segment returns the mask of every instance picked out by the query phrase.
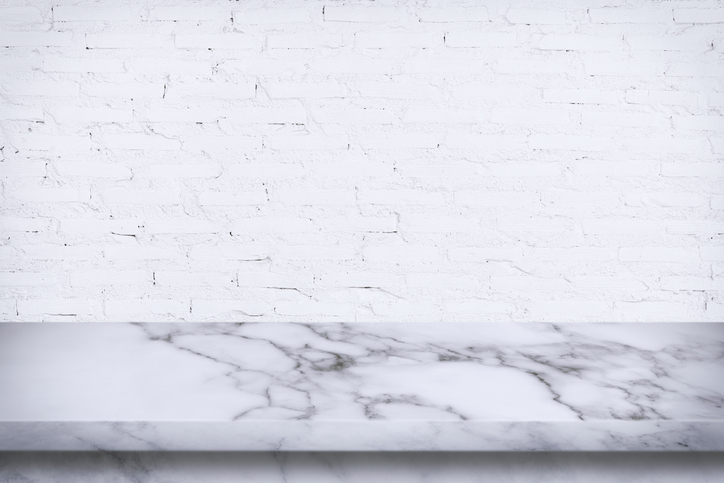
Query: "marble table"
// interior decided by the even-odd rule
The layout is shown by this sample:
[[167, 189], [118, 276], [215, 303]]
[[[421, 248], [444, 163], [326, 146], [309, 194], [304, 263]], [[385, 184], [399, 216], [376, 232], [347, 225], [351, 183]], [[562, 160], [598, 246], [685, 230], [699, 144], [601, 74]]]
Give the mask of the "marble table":
[[117, 450], [402, 451], [415, 450], [512, 451], [724, 450], [724, 323], [604, 323], [566, 324], [466, 323], [1, 323], [0, 328], [0, 450]]

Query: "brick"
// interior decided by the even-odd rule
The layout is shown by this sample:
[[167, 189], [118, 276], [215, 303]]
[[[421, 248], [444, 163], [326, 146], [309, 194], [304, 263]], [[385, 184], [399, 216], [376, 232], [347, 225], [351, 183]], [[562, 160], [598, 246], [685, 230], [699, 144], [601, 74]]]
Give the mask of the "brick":
[[549, 25], [570, 23], [569, 14], [563, 11], [544, 10], [540, 9], [536, 10], [528, 9], [510, 8], [506, 14], [506, 18], [510, 23], [515, 24], [540, 25]]
[[629, 292], [642, 291], [648, 290], [649, 287], [643, 282], [637, 279], [611, 275], [596, 276], [592, 275], [579, 276], [569, 277], [572, 286], [580, 290], [594, 290], [598, 292], [601, 290], [620, 290]]
[[211, 64], [207, 61], [200, 61], [154, 58], [139, 58], [126, 63], [130, 69], [139, 74], [154, 74], [180, 76], [211, 76]]
[[35, 152], [72, 153], [89, 153], [91, 149], [91, 141], [89, 136], [63, 135], [49, 135], [36, 133], [30, 134], [13, 134], [9, 136], [11, 145], [21, 151]]
[[[675, 153], [693, 155], [701, 155], [712, 151], [708, 141], [699, 139], [647, 137], [648, 138], [630, 138], [622, 140], [621, 147], [623, 150], [643, 153]], [[662, 165], [662, 175], [665, 176], [664, 171], [664, 165]]]
[[284, 136], [275, 136], [269, 139], [269, 145], [270, 149], [279, 150], [344, 150], [348, 149], [349, 144], [346, 137], [337, 137], [317, 135], [288, 135]]
[[341, 84], [335, 83], [311, 83], [289, 82], [279, 82], [275, 83], [266, 83], [262, 85], [267, 94], [271, 98], [342, 98], [346, 97], [345, 87]]
[[233, 12], [234, 24], [268, 25], [273, 24], [298, 23], [308, 23], [318, 16], [321, 18], [321, 7], [314, 11], [307, 8], [302, 8], [287, 7], [283, 8], [274, 8], [252, 9]]
[[221, 33], [217, 34], [175, 34], [175, 47], [181, 49], [230, 49], [253, 50], [260, 50], [262, 45], [259, 39], [251, 35], [240, 33]]
[[304, 177], [307, 173], [303, 165], [296, 163], [276, 163], [271, 162], [267, 163], [244, 163], [224, 165], [224, 174], [232, 178], [251, 179], [290, 179]]
[[421, 22], [438, 23], [479, 22], [489, 22], [488, 10], [485, 6], [469, 7], [460, 7], [446, 6], [442, 8], [428, 7], [416, 9], [415, 13]]
[[565, 262], [598, 261], [608, 261], [616, 259], [616, 250], [611, 248], [593, 247], [573, 247], [571, 248], [535, 248], [531, 249], [530, 255], [533, 259], [546, 261]]
[[446, 302], [443, 309], [446, 314], [450, 313], [470, 315], [489, 314], [510, 314], [516, 311], [516, 305], [512, 303], [478, 299], [467, 299], [467, 300], [455, 302]]
[[103, 248], [103, 254], [105, 259], [124, 262], [129, 261], [162, 260], [175, 260], [184, 258], [184, 254], [175, 250], [166, 248], [142, 246], [131, 246], [109, 245]]
[[[492, 68], [493, 71], [500, 74], [529, 74], [538, 76], [556, 74], [563, 74], [569, 72], [571, 68], [570, 61], [562, 59], [534, 60], [539, 57], [528, 57], [521, 60], [503, 58], [497, 59]], [[512, 91], [512, 86], [506, 89]]]
[[674, 128], [684, 130], [707, 130], [711, 131], [724, 132], [724, 118], [719, 116], [709, 115], [693, 115], [681, 116], [675, 115], [673, 118]]
[[357, 258], [357, 250], [346, 246], [324, 245], [299, 245], [295, 246], [279, 246], [274, 249], [274, 259], [299, 260], [352, 260]]
[[161, 287], [188, 287], [192, 286], [222, 288], [226, 287], [231, 288], [237, 286], [236, 277], [236, 273], [229, 271], [218, 272], [209, 270], [201, 271], [158, 270], [154, 272], [153, 276], [154, 284]]
[[397, 8], [376, 6], [372, 7], [354, 6], [331, 6], [325, 5], [323, 12], [323, 17], [324, 21], [335, 22], [359, 22], [361, 23], [394, 22], [402, 20], [405, 16], [404, 11]]
[[27, 160], [19, 161], [13, 161], [5, 160], [0, 162], [0, 176], [5, 178], [28, 177], [41, 177], [46, 175], [46, 162], [42, 161], [31, 161]]
[[85, 270], [75, 271], [70, 273], [70, 287], [83, 287], [129, 285], [139, 285], [150, 284], [152, 280], [151, 272], [140, 270], [133, 270], [121, 271], [97, 269], [93, 270]]
[[528, 310], [534, 314], [557, 314], [556, 318], [563, 317], [567, 321], [576, 321], [576, 318], [587, 317], [601, 318], [602, 314], [605, 317], [610, 311], [610, 307], [607, 303], [596, 300], [562, 300], [533, 300]]
[[648, 161], [644, 162], [638, 161], [612, 162], [606, 161], [584, 161], [571, 164], [572, 171], [577, 175], [598, 177], [598, 176], [631, 177], [642, 177], [658, 175], [660, 170], [660, 166], [658, 162], [652, 162]]
[[442, 139], [427, 133], [398, 133], [386, 135], [375, 134], [363, 135], [358, 136], [358, 142], [362, 149], [368, 150], [386, 150], [419, 149], [432, 149], [440, 146]]
[[43, 58], [43, 64], [42, 71], [48, 72], [85, 73], [121, 73], [125, 71], [124, 63], [118, 59], [72, 58], [66, 56], [60, 57], [52, 57], [48, 56]]
[[689, 315], [688, 308], [680, 303], [663, 301], [647, 301], [643, 300], [634, 302], [624, 301], [618, 301], [614, 302], [614, 313], [624, 315], [627, 320], [635, 319], [635, 321], [649, 321], [653, 322], [668, 321], [678, 321], [689, 320]]
[[648, 127], [667, 128], [670, 126], [671, 122], [670, 118], [659, 115], [655, 115], [644, 113], [622, 111], [612, 112], [586, 111], [581, 113], [581, 121], [582, 125], [591, 126], [602, 126], [625, 127], [644, 128]]
[[39, 121], [43, 121], [44, 117], [44, 113], [42, 109], [22, 106], [6, 105], [0, 112], [0, 121], [5, 120]]
[[622, 218], [624, 219], [614, 219], [582, 220], [581, 223], [584, 235], [610, 235], [614, 234], [627, 235], [654, 235], [663, 233], [665, 225], [660, 221], [656, 220], [634, 219]]
[[577, 34], [549, 34], [542, 37], [538, 43], [537, 48], [541, 50], [580, 51], [607, 51], [620, 50], [624, 44], [620, 37], [603, 37], [591, 35]]
[[579, 89], [543, 89], [543, 98], [544, 102], [574, 104], [619, 104], [621, 96], [618, 92], [612, 91], [599, 91]]
[[669, 63], [664, 74], [668, 77], [694, 77], [698, 78], [703, 77], [710, 77], [721, 78], [724, 74], [724, 65], [716, 62], [706, 63], [701, 61], [699, 62], [682, 63], [677, 62]]
[[440, 205], [445, 204], [445, 195], [439, 192], [420, 190], [391, 189], [393, 190], [367, 190], [359, 192], [359, 203], [364, 204], [389, 205]]
[[397, 121], [397, 117], [392, 112], [382, 109], [325, 109], [310, 109], [311, 118], [315, 122], [324, 124], [328, 123], [352, 125], [357, 124], [392, 124]]
[[528, 144], [531, 149], [552, 150], [570, 150], [593, 151], [605, 151], [611, 148], [612, 144], [612, 139], [608, 137], [598, 136], [576, 135], [555, 134], [551, 135], [541, 134], [535, 134], [528, 137]]
[[189, 252], [189, 258], [193, 260], [205, 260], [203, 261], [223, 260], [257, 261], [267, 259], [269, 255], [269, 251], [268, 247], [257, 245], [235, 244], [223, 244], [225, 245], [202, 246], [195, 246]]
[[694, 248], [684, 247], [679, 248], [675, 247], [620, 247], [618, 255], [619, 260], [624, 261], [657, 262], [684, 263], [695, 263], [699, 261], [699, 254], [698, 250]]
[[522, 125], [541, 125], [572, 124], [571, 113], [565, 110], [543, 109], [534, 110], [526, 109], [507, 108], [505, 109], [490, 109], [489, 114], [491, 123], [511, 126]]
[[51, 220], [42, 218], [26, 218], [7, 216], [0, 216], [0, 230], [3, 232], [41, 232], [49, 230], [51, 226]]
[[433, 246], [406, 244], [396, 244], [394, 245], [368, 245], [363, 248], [363, 259], [365, 262], [378, 263], [408, 263], [412, 262], [427, 263], [441, 258], [438, 249]]
[[719, 235], [724, 234], [724, 222], [718, 222], [702, 220], [689, 220], [687, 221], [675, 221], [667, 222], [666, 233], [677, 234], [706, 235]]
[[464, 134], [456, 133], [454, 134], [448, 134], [445, 138], [444, 144], [449, 148], [456, 149], [465, 149], [488, 150], [492, 151], [499, 150], [514, 150], [524, 147], [528, 137], [521, 135], [510, 135], [502, 134], [494, 135], [472, 134]]
[[613, 60], [608, 56], [605, 58], [597, 58], [588, 54], [584, 60], [584, 65], [585, 73], [590, 76], [647, 76], [654, 77], [664, 74], [666, 64], [660, 61], [638, 60], [634, 61], [628, 60]]
[[540, 198], [536, 193], [519, 192], [482, 191], [478, 190], [467, 190], [465, 191], [456, 191], [454, 194], [454, 203], [458, 205], [469, 206], [500, 207], [531, 207], [540, 203]]
[[153, 220], [149, 220], [145, 222], [145, 232], [149, 234], [210, 234], [221, 232], [221, 227], [216, 223], [206, 220], [191, 219], [186, 217], [182, 218], [172, 218]]
[[327, 316], [337, 316], [346, 318], [354, 314], [354, 305], [350, 304], [327, 302], [320, 302], [308, 301], [302, 302], [280, 301], [275, 304], [274, 311], [279, 315], [302, 316], [314, 316], [318, 315]]
[[78, 84], [74, 82], [44, 81], [34, 81], [28, 82], [14, 81], [3, 85], [4, 90], [9, 94], [15, 96], [54, 97], [74, 97], [78, 96], [80, 89]]
[[0, 8], [0, 22], [14, 22], [26, 24], [39, 23], [43, 21], [40, 8], [29, 6], [31, 7], [6, 7]]
[[139, 189], [129, 189], [121, 187], [111, 187], [103, 190], [102, 194], [102, 198], [106, 203], [115, 204], [150, 205], [175, 205], [181, 203], [181, 197], [178, 190], [147, 189], [143, 190]]
[[408, 215], [401, 218], [401, 231], [404, 233], [440, 233], [445, 234], [450, 233], [477, 232], [481, 231], [481, 226], [476, 218], [468, 216], [454, 216], [450, 215], [444, 216], [420, 216]]
[[238, 152], [242, 150], [254, 150], [262, 148], [262, 137], [232, 136], [205, 136], [203, 137], [189, 137], [182, 139], [182, 146], [184, 151], [220, 152], [225, 151], [229, 151]]
[[524, 256], [523, 250], [519, 248], [492, 248], [464, 247], [457, 247], [448, 249], [448, 257], [451, 261], [458, 262], [477, 262], [500, 261], [511, 262], [523, 260]]
[[141, 16], [131, 8], [125, 7], [92, 7], [82, 6], [78, 7], [74, 6], [55, 6], [52, 8], [53, 14], [53, 21], [59, 22], [78, 21], [112, 21], [135, 20], [140, 20]]
[[443, 273], [425, 273], [414, 272], [405, 274], [406, 284], [409, 288], [416, 289], [427, 289], [432, 288], [444, 290], [448, 289], [463, 290], [474, 290], [479, 288], [480, 280], [473, 277], [459, 274]]
[[202, 192], [198, 194], [198, 203], [202, 206], [232, 206], [255, 205], [263, 204], [267, 202], [267, 196], [265, 191], [253, 191], [233, 193], [208, 191], [210, 192]]
[[247, 108], [235, 109], [224, 114], [224, 117], [230, 122], [242, 124], [307, 124], [307, 112], [302, 108], [273, 108], [261, 107], [259, 108]]
[[304, 49], [327, 48], [339, 48], [345, 45], [343, 36], [338, 34], [271, 34], [267, 35], [267, 47], [270, 49]]
[[687, 8], [685, 9], [674, 9], [673, 16], [675, 23], [680, 24], [699, 24], [724, 23], [724, 12], [721, 8], [717, 9], [693, 8]]
[[265, 315], [273, 312], [273, 306], [265, 302], [249, 300], [243, 300], [195, 299], [191, 299], [191, 314], [195, 317], [206, 317], [231, 316], [241, 315], [257, 317]]
[[686, 52], [704, 52], [710, 49], [711, 38], [700, 34], [680, 34], [664, 36], [658, 35], [644, 36], [632, 35], [626, 37], [625, 42], [633, 51], [639, 50], [646, 51], [663, 51]]
[[440, 33], [404, 33], [372, 32], [357, 32], [355, 35], [355, 46], [361, 48], [373, 48], [377, 49], [392, 48], [433, 48], [443, 45], [443, 35]]
[[402, 122], [407, 123], [461, 124], [480, 123], [487, 123], [489, 115], [487, 113], [471, 109], [442, 109], [418, 108], [412, 107], [406, 110], [402, 118]]
[[347, 205], [352, 205], [356, 204], [356, 195], [355, 191], [349, 190], [280, 190], [271, 193], [271, 201], [281, 203], [287, 205], [303, 205], [324, 206]]
[[103, 140], [104, 146], [110, 149], [123, 150], [153, 150], [168, 151], [179, 150], [181, 146], [180, 140], [176, 139], [171, 139], [157, 135], [149, 135], [142, 133], [122, 133], [120, 134], [107, 134], [103, 135]]
[[56, 285], [59, 279], [58, 274], [52, 273], [22, 272], [0, 272], [0, 287], [31, 287]]
[[260, 217], [237, 220], [233, 225], [231, 230], [233, 234], [262, 233], [311, 233], [318, 232], [319, 228], [314, 225], [310, 219], [304, 218], [266, 216]]
[[133, 175], [132, 171], [127, 167], [116, 163], [102, 162], [85, 162], [64, 161], [51, 163], [53, 167], [58, 174], [63, 177], [76, 178], [96, 178], [119, 179], [130, 179]]
[[86, 202], [90, 200], [90, 193], [88, 189], [59, 188], [26, 188], [24, 189], [16, 189], [6, 191], [6, 197], [12, 199], [34, 203], [56, 203], [79, 202]]
[[601, 8], [587, 9], [593, 23], [607, 24], [624, 23], [642, 24], [651, 23], [670, 23], [673, 19], [672, 11], [670, 9], [654, 8], [630, 8], [607, 7]]
[[129, 123], [133, 121], [133, 110], [126, 110], [106, 108], [90, 108], [68, 107], [62, 107], [50, 113], [55, 121], [60, 124], [81, 124], [104, 123]]
[[88, 49], [154, 49], [172, 46], [172, 38], [157, 34], [119, 34], [103, 33], [101, 34], [85, 34], [85, 44]]
[[357, 232], [370, 233], [393, 233], [397, 231], [397, 217], [392, 216], [388, 217], [380, 217], [366, 216], [364, 217], [338, 217], [319, 219], [315, 219], [314, 222], [321, 227], [324, 232], [332, 232], [353, 233]]
[[74, 246], [43, 244], [25, 245], [22, 249], [24, 256], [29, 259], [36, 260], [94, 260], [100, 257], [100, 252], [97, 250], [88, 246]]
[[663, 162], [661, 168], [661, 175], [667, 177], [724, 177], [724, 163], [691, 163], [669, 162]]
[[517, 34], [514, 32], [492, 32], [488, 33], [474, 32], [450, 32], [445, 35], [445, 46], [455, 48], [482, 48], [499, 47], [497, 48], [514, 47], [517, 43]]
[[76, 234], [110, 234], [130, 236], [140, 234], [143, 230], [144, 223], [134, 219], [116, 220], [78, 219], [60, 219], [60, 232]]
[[621, 201], [621, 194], [614, 192], [590, 191], [558, 190], [551, 190], [542, 192], [542, 204], [550, 206], [560, 206], [579, 207], [583, 206], [600, 207], [615, 207], [619, 205]]
[[692, 290], [703, 291], [724, 291], [724, 280], [720, 278], [715, 279], [699, 277], [673, 276], [667, 276], [660, 279], [660, 286], [662, 290], [683, 291], [688, 291]]
[[[491, 278], [491, 286], [495, 287], [496, 291], [505, 291], [528, 292], [534, 297], [536, 293], [556, 291], [563, 293], [570, 289], [570, 283], [566, 280], [558, 278], [554, 279], [535, 276], [516, 275], [510, 276], [493, 274]], [[552, 311], [552, 313], [557, 313], [557, 311]]]
[[0, 33], [0, 47], [69, 47], [72, 45], [73, 37], [71, 32], [13, 32], [5, 31]]
[[388, 98], [397, 99], [430, 99], [435, 98], [441, 95], [440, 88], [434, 86], [421, 84], [422, 85], [413, 85], [406, 83], [361, 82], [359, 85], [359, 92], [361, 96], [368, 97]]
[[624, 197], [624, 201], [627, 206], [650, 206], [673, 207], [693, 207], [704, 206], [708, 200], [698, 193], [684, 192], [647, 192], [643, 193], [637, 192], [632, 193], [626, 193]]
[[196, 7], [186, 6], [169, 6], [165, 7], [155, 7], [150, 9], [150, 20], [173, 21], [191, 21], [195, 22], [212, 20], [219, 21], [226, 21], [231, 19], [231, 9], [223, 7], [200, 6]]
[[195, 98], [236, 99], [250, 99], [256, 97], [256, 84], [253, 82], [186, 82], [182, 83], [174, 82], [169, 85], [165, 93], [164, 98], [170, 100], [190, 97]]
[[724, 247], [718, 246], [713, 247], [701, 247], [699, 250], [700, 256], [702, 261], [713, 262], [717, 262], [724, 261]]
[[345, 271], [339, 272], [334, 272], [322, 274], [318, 276], [320, 286], [332, 288], [342, 287], [353, 288], [377, 288], [394, 289], [403, 286], [405, 278], [401, 275], [384, 272], [349, 272]]
[[17, 302], [17, 308], [19, 315], [47, 315], [70, 316], [94, 316], [99, 317], [102, 313], [102, 301], [98, 300], [78, 298], [57, 299], [19, 299]]
[[481, 164], [479, 169], [481, 174], [504, 178], [525, 178], [548, 177], [557, 177], [561, 176], [562, 172], [560, 164], [556, 163], [528, 163], [505, 162], [501, 163], [489, 163]]
[[136, 317], [142, 320], [150, 315], [157, 316], [168, 316], [173, 317], [176, 321], [179, 316], [188, 315], [190, 311], [190, 302], [183, 300], [161, 299], [122, 299], [110, 298], [105, 300], [105, 312], [106, 316], [123, 318], [130, 317]]
[[563, 233], [568, 230], [568, 220], [546, 218], [520, 217], [509, 217], [507, 218], [499, 218], [496, 220], [497, 226], [500, 230], [516, 232], [520, 232], [556, 234]]
[[158, 122], [167, 123], [171, 122], [178, 123], [184, 122], [189, 123], [212, 123], [218, 121], [222, 115], [217, 109], [211, 108], [187, 109], [189, 108], [173, 108], [171, 109], [153, 109], [148, 111], [146, 115], [148, 123], [156, 123]]

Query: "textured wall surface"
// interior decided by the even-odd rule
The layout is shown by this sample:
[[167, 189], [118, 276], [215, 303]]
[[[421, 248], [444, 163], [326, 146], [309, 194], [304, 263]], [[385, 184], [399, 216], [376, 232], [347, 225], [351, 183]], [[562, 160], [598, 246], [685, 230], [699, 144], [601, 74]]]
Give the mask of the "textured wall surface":
[[724, 84], [724, 6], [718, 1], [373, 1], [101, 1], [91, 2], [4, 0], [0, 9], [0, 172], [2, 179], [0, 314], [9, 321], [175, 321], [712, 321], [724, 318], [724, 191]]

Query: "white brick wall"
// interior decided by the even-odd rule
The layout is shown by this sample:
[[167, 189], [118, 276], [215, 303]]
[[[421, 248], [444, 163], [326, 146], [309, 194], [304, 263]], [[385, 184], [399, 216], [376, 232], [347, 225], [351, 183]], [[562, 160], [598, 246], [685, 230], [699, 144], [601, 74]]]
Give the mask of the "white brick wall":
[[720, 321], [724, 315], [724, 118], [724, 5], [714, 0], [510, 2], [367, 0], [134, 1], [6, 0], [0, 6], [0, 169], [3, 196], [0, 217], [0, 318], [10, 321], [207, 321]]

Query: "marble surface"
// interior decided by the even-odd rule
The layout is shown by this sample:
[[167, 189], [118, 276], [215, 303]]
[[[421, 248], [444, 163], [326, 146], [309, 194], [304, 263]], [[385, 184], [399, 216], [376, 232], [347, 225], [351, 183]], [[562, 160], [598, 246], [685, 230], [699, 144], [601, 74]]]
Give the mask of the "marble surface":
[[540, 450], [724, 450], [724, 323], [620, 324], [515, 324], [403, 323], [397, 324], [193, 323], [2, 324], [0, 333], [0, 450], [260, 450], [264, 451], [449, 450], [533, 451]]
[[721, 483], [724, 472], [724, 460], [722, 453], [702, 452], [534, 452], [203, 452], [0, 452], [0, 481], [10, 483], [295, 483], [368, 483], [378, 481], [402, 483]]

